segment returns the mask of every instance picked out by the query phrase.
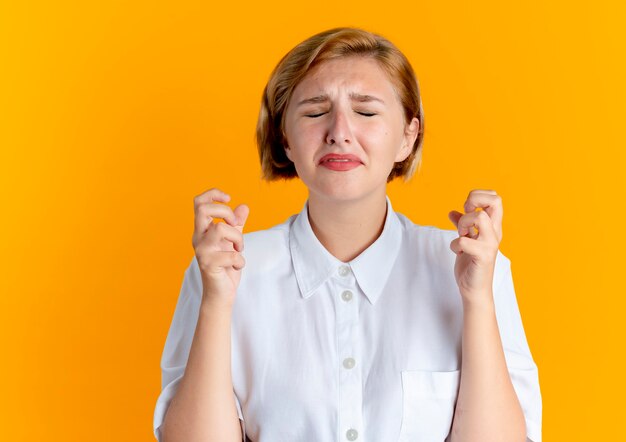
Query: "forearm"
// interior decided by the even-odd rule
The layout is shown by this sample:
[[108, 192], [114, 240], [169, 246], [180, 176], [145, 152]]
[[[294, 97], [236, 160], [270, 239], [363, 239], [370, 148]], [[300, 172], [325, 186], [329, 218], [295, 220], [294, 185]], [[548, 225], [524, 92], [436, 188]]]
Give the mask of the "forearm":
[[[509, 375], [497, 323], [493, 302], [482, 305], [472, 305], [464, 302], [464, 319], [462, 339], [462, 368], [459, 392], [452, 429], [452, 442], [487, 442], [492, 441], [523, 442], [527, 439], [524, 416]], [[491, 295], [487, 299], [494, 299]]]
[[188, 442], [201, 441], [222, 441], [241, 442], [242, 436], [232, 386], [231, 357], [231, 311], [228, 307], [215, 306], [202, 302], [198, 320], [184, 375], [178, 389], [169, 406], [162, 429], [163, 441], [168, 442], [184, 441]]

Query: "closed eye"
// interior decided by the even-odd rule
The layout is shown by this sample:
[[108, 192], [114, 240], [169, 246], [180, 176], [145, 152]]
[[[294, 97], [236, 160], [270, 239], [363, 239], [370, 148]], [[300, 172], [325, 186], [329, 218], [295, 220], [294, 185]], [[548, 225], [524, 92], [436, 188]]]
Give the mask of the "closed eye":
[[[372, 117], [377, 114], [373, 112], [367, 112], [355, 111], [357, 114], [362, 115], [365, 117]], [[313, 114], [306, 114], [305, 117], [312, 118], [317, 118], [327, 113], [328, 112], [319, 112], [321, 113]]]

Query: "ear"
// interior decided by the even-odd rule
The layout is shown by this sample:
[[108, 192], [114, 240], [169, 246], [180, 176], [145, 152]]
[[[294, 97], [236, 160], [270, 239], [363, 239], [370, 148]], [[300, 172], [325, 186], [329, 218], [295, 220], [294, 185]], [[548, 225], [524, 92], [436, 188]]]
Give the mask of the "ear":
[[288, 143], [287, 137], [285, 133], [284, 128], [281, 132], [282, 136], [282, 142], [285, 154], [290, 161], [293, 162], [293, 161], [291, 157], [291, 150]]
[[285, 154], [289, 160], [293, 162], [293, 159], [291, 157], [291, 150], [289, 146], [285, 143], [284, 144], [284, 150]]
[[406, 126], [405, 131], [403, 138], [403, 144], [396, 157], [395, 161], [398, 162], [404, 161], [410, 154], [416, 139], [419, 132], [419, 121], [417, 118], [413, 118], [410, 124]]

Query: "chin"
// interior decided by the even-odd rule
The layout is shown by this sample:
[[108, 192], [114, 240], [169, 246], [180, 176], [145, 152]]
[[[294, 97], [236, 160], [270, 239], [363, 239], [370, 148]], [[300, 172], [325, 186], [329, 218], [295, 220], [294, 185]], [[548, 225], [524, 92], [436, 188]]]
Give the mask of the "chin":
[[308, 189], [310, 194], [314, 194], [317, 198], [331, 199], [337, 201], [343, 201], [348, 202], [363, 199], [382, 189], [382, 193], [385, 194], [387, 184], [386, 179], [374, 180], [370, 177], [353, 175], [352, 177], [342, 172], [337, 172], [336, 174], [310, 177], [312, 176], [299, 177]]
[[364, 199], [372, 195], [373, 191], [365, 189], [362, 185], [357, 188], [343, 185], [345, 186], [319, 187], [313, 188], [309, 187], [309, 192], [316, 195], [317, 197], [338, 202], [352, 202]]

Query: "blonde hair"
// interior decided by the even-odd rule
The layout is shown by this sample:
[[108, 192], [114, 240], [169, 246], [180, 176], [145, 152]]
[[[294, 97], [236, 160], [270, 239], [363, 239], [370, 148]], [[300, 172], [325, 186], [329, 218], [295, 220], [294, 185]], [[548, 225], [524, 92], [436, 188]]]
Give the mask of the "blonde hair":
[[285, 151], [284, 117], [287, 106], [294, 90], [310, 70], [328, 60], [351, 56], [362, 56], [374, 58], [388, 75], [400, 99], [407, 125], [416, 117], [419, 121], [419, 130], [411, 152], [404, 161], [395, 163], [388, 177], [388, 182], [400, 175], [405, 181], [410, 179], [421, 163], [424, 128], [424, 118], [418, 83], [414, 72], [407, 58], [389, 41], [379, 35], [358, 28], [342, 27], [321, 32], [303, 41], [287, 53], [274, 68], [263, 93], [256, 131], [257, 144], [262, 170], [262, 177], [268, 181], [297, 177], [295, 166], [287, 157]]

